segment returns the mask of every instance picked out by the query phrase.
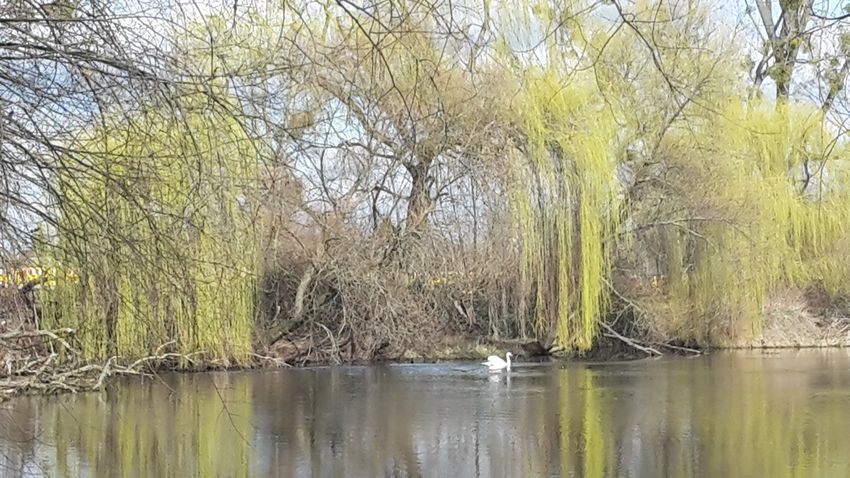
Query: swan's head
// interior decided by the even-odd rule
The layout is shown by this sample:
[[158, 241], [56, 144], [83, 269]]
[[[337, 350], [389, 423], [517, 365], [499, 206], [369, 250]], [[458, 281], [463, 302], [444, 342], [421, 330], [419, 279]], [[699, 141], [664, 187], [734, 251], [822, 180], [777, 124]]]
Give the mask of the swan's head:
[[513, 356], [514, 355], [510, 352], [507, 352], [506, 357], [512, 358]]

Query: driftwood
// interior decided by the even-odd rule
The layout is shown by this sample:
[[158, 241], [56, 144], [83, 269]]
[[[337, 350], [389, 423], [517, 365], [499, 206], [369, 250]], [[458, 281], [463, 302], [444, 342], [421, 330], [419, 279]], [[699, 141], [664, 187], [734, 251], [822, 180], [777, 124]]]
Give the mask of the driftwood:
[[[166, 361], [177, 359], [192, 362], [191, 354], [159, 353], [138, 359], [128, 364], [121, 364], [117, 357], [111, 357], [103, 363], [88, 363], [82, 360], [79, 353], [68, 341], [74, 334], [74, 329], [60, 329], [56, 330], [21, 330], [0, 334], [0, 352], [6, 352], [0, 371], [0, 402], [13, 396], [32, 392], [45, 393], [92, 391], [102, 389], [110, 377], [126, 375], [146, 375], [156, 366]], [[58, 351], [53, 351], [56, 346]]]

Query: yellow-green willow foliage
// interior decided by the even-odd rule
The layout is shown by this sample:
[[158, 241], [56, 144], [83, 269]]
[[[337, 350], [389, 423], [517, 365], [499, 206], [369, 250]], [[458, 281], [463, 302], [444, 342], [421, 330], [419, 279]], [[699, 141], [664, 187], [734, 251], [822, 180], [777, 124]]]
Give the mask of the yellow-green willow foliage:
[[[836, 147], [835, 136], [826, 129], [821, 112], [815, 108], [794, 104], [755, 103], [748, 106], [737, 101], [717, 116], [717, 121], [702, 133], [687, 138], [691, 150], [678, 149], [682, 156], [673, 160], [692, 174], [681, 186], [689, 197], [684, 205], [690, 209], [689, 231], [682, 230], [670, 236], [669, 273], [671, 301], [681, 306], [679, 310], [693, 319], [688, 332], [697, 339], [714, 343], [749, 339], [760, 330], [766, 297], [784, 287], [822, 286], [832, 294], [847, 293], [850, 276], [847, 255], [847, 226], [850, 222], [850, 193], [847, 189], [847, 157]], [[804, 181], [807, 175], [812, 176], [806, 188]], [[691, 252], [686, 251], [688, 242], [692, 245]]]
[[256, 176], [256, 150], [242, 130], [217, 107], [187, 102], [178, 115], [153, 111], [90, 132], [77, 148], [83, 152], [74, 158], [80, 167], [60, 172], [56, 180], [60, 192], [58, 237], [54, 253], [56, 261], [79, 273], [79, 281], [60, 281], [47, 302], [46, 318], [55, 326], [76, 328], [83, 353], [89, 358], [115, 354], [126, 357], [143, 356], [165, 348], [185, 353], [203, 351], [212, 359], [242, 361], [250, 351], [253, 320], [254, 280], [258, 262], [254, 227], [247, 210], [248, 185]]
[[521, 273], [524, 293], [532, 295], [538, 333], [555, 332], [556, 341], [565, 348], [585, 350], [591, 347], [597, 329], [596, 322], [606, 310], [609, 294], [606, 285], [611, 265], [605, 241], [613, 237], [618, 223], [619, 207], [615, 177], [617, 162], [613, 152], [614, 124], [606, 110], [601, 107], [594, 89], [579, 83], [564, 85], [555, 73], [532, 73], [527, 76], [518, 107], [527, 144], [527, 155], [514, 155], [511, 200], [517, 220], [522, 250]]

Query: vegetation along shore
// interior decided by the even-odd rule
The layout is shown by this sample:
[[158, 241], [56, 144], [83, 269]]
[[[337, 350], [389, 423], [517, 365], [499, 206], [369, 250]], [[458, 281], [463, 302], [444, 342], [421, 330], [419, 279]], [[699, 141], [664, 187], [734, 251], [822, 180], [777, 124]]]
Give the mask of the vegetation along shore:
[[110, 377], [156, 371], [374, 361], [475, 358], [509, 350], [517, 356], [607, 357], [697, 354], [714, 347], [844, 346], [850, 342], [850, 106], [850, 13], [815, 2], [758, 0], [744, 11], [726, 2], [602, 1], [325, 1], [235, 2], [228, 9], [177, 9], [172, 2], [79, 2], [6, 2], [0, 5], [0, 347], [0, 399], [22, 392], [79, 391], [103, 387]]

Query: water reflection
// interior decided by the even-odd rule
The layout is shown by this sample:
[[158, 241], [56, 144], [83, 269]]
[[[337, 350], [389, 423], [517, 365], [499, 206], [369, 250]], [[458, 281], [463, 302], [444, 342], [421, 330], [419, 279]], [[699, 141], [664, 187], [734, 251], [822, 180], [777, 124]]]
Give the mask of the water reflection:
[[166, 376], [156, 381], [127, 381], [102, 394], [16, 400], [0, 410], [0, 476], [330, 476], [614, 476], [637, 477], [674, 476], [850, 476], [850, 360], [844, 350], [791, 352], [717, 354], [710, 357], [612, 364], [522, 364], [509, 375], [489, 375], [476, 366], [454, 365], [383, 366]]

